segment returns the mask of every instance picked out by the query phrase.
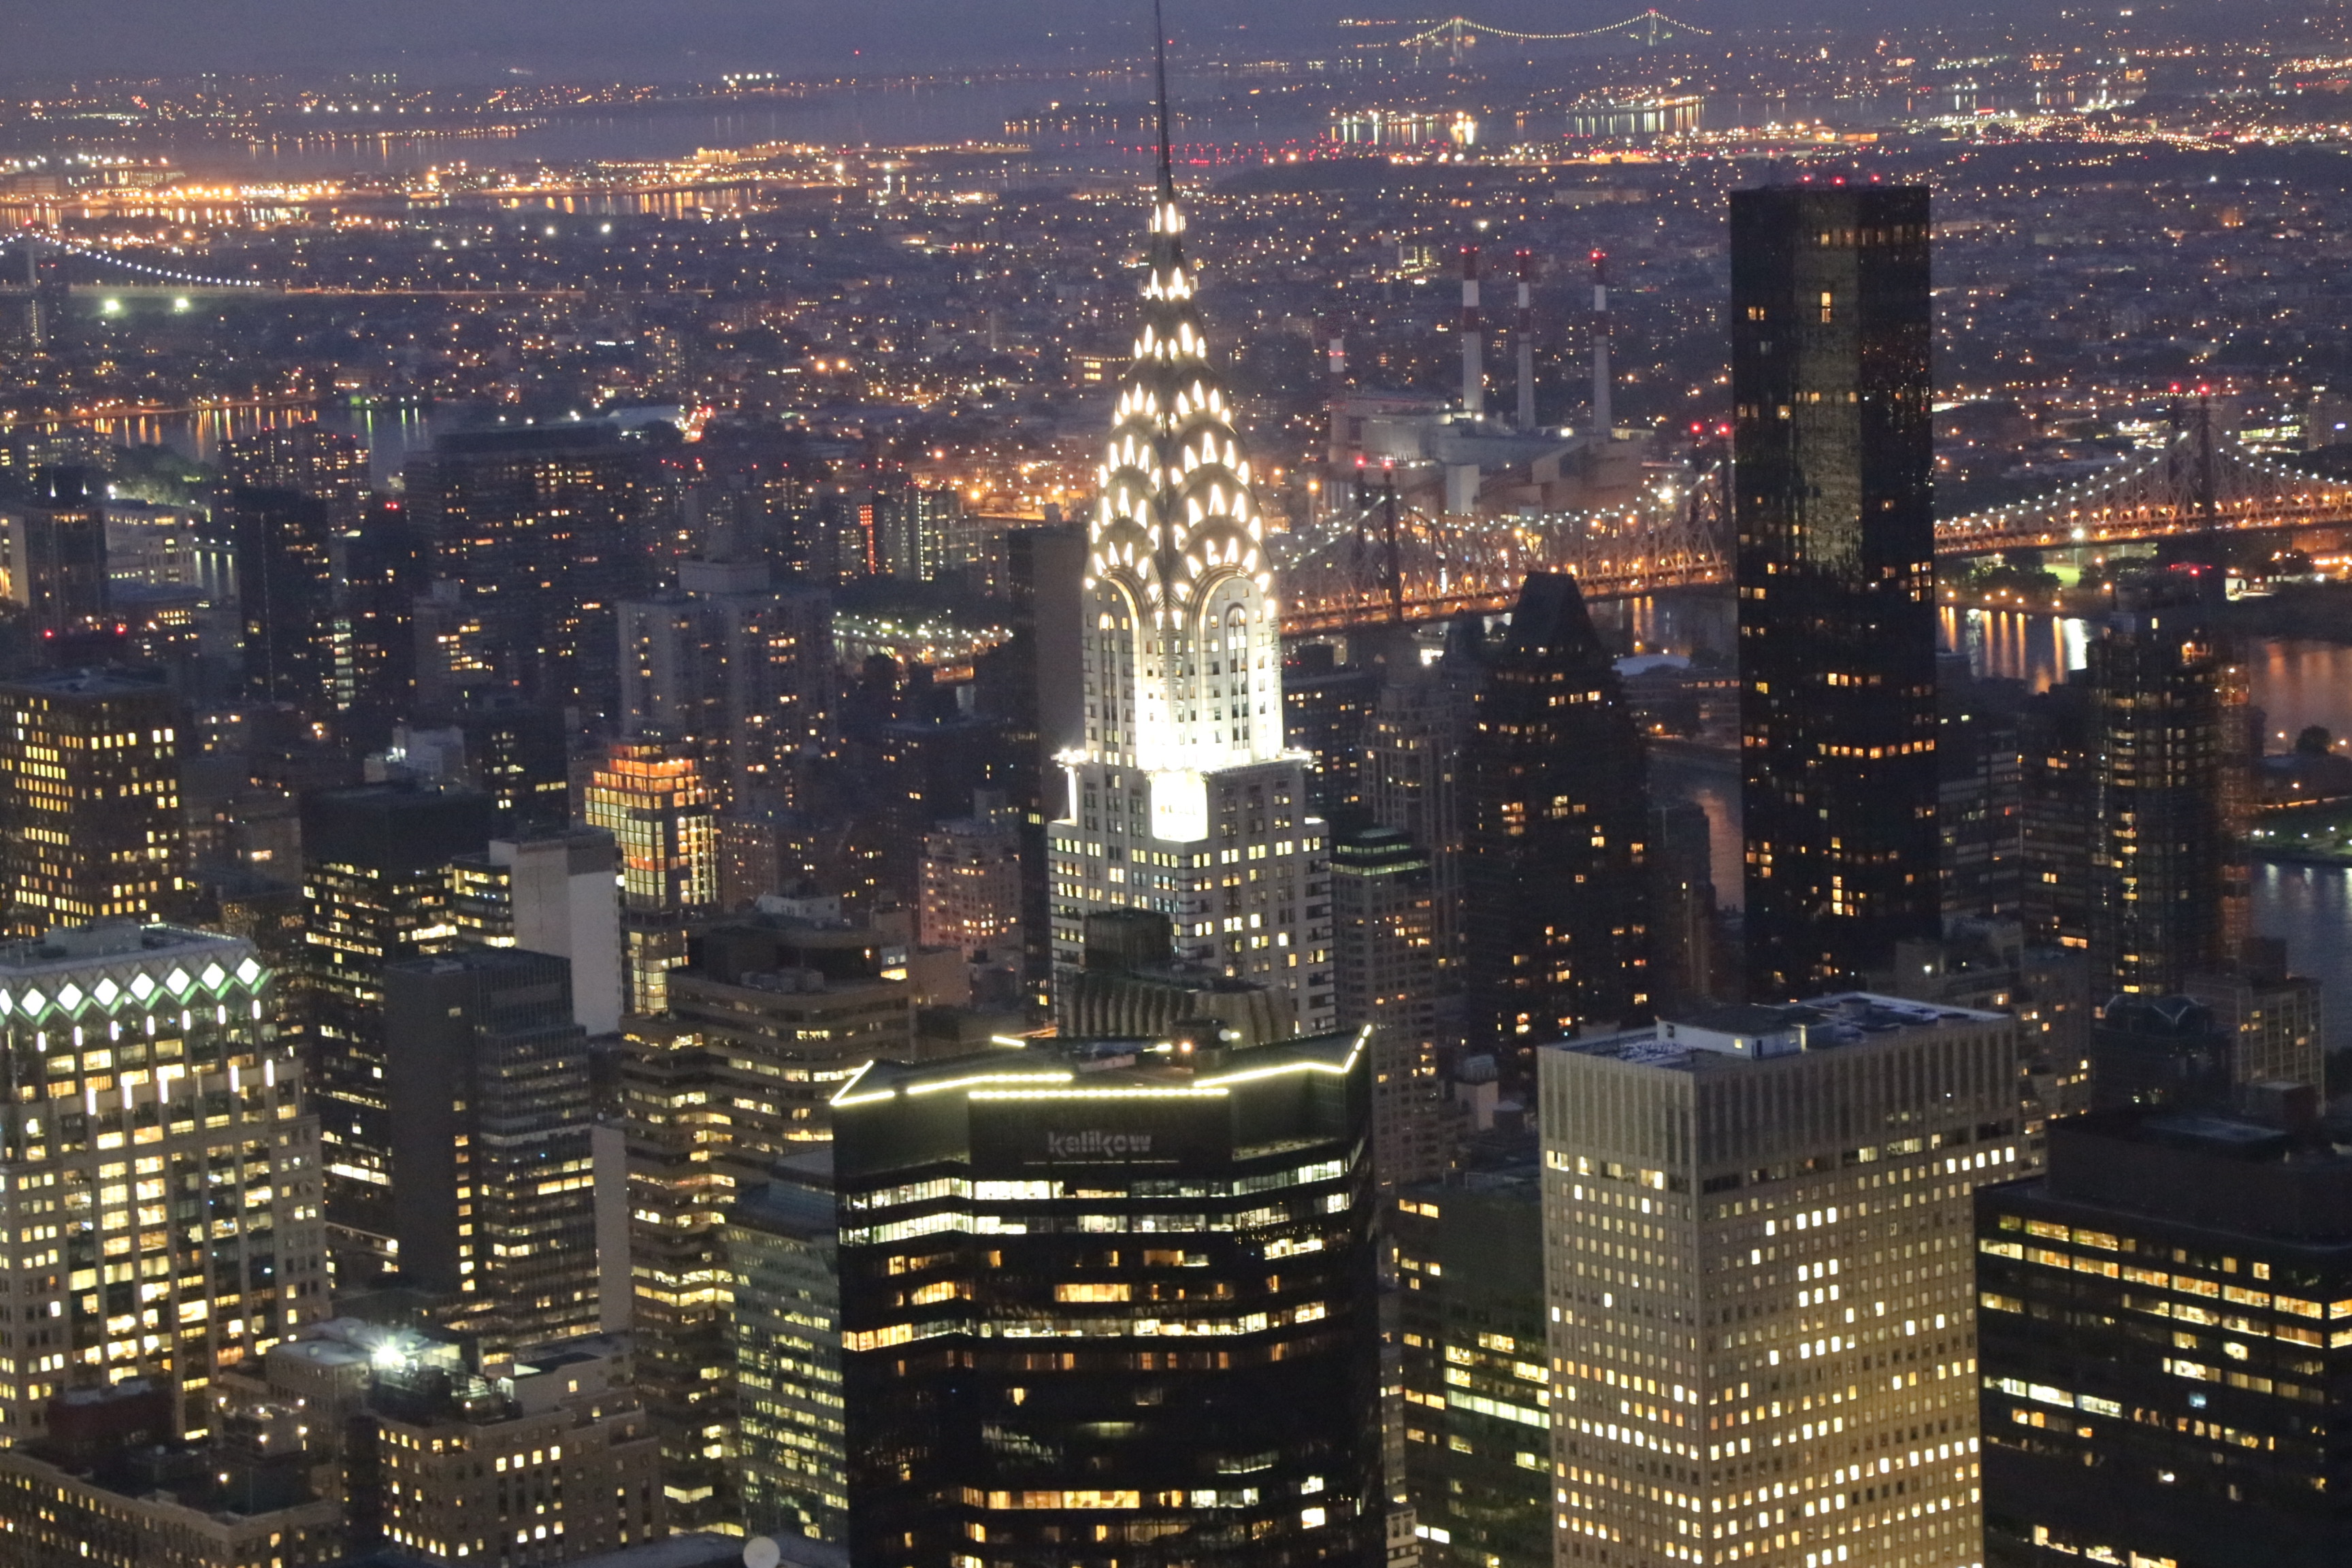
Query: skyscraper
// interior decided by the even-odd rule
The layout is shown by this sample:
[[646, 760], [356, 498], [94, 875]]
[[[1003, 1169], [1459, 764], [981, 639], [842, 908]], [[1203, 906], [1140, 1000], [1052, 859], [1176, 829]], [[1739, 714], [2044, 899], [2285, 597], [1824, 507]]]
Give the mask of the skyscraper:
[[1018, 957], [1023, 949], [1021, 838], [1019, 816], [998, 792], [979, 792], [973, 816], [943, 821], [925, 837], [921, 872], [918, 936], [922, 946], [953, 946], [969, 955], [987, 951], [992, 956]]
[[632, 1281], [641, 1382], [662, 1443], [664, 1481], [675, 1520], [689, 1528], [732, 1517], [725, 1451], [735, 1406], [730, 1384], [708, 1370], [727, 1364], [731, 1282], [719, 1229], [738, 1194], [766, 1181], [779, 1160], [820, 1152], [832, 1136], [832, 1095], [869, 1059], [914, 1055], [913, 1013], [903, 958], [869, 930], [765, 918], [719, 925], [703, 937], [696, 966], [667, 974], [667, 1016], [633, 1020], [622, 1061]]
[[245, 489], [297, 492], [321, 501], [338, 535], [357, 525], [369, 481], [369, 450], [354, 435], [325, 429], [312, 422], [232, 437], [221, 448], [220, 465], [230, 486]]
[[767, 1183], [745, 1188], [728, 1213], [722, 1243], [734, 1304], [730, 1319], [736, 1388], [735, 1474], [744, 1528], [753, 1535], [798, 1535], [835, 1542], [845, 1540], [847, 1505], [839, 1315], [838, 1226], [828, 1152], [778, 1163]]
[[2326, 1565], [2352, 1560], [2352, 1529], [2340, 1502], [2345, 1460], [2332, 1439], [2347, 1409], [2342, 1324], [2352, 1310], [2352, 1174], [2338, 1127], [2319, 1125], [2309, 1091], [2273, 1098], [2261, 1116], [2105, 1111], [2053, 1124], [2045, 1178], [1981, 1190], [1975, 1205], [1986, 1561], [1995, 1568], [2053, 1568], [2063, 1563]]
[[333, 560], [335, 527], [325, 501], [291, 489], [239, 489], [232, 490], [220, 510], [236, 542], [237, 591], [247, 691], [261, 701], [290, 703], [307, 718], [320, 719], [350, 705], [348, 626], [339, 648]]
[[1067, 607], [1081, 601], [1087, 544], [1084, 531], [1067, 524], [1009, 530], [1003, 537], [1005, 590], [1012, 607], [1013, 638], [982, 659], [981, 679], [996, 677], [1011, 689], [1003, 705], [1009, 743], [1034, 748], [1019, 758], [1007, 789], [1020, 819], [1021, 925], [1030, 981], [1042, 992], [1053, 964], [1048, 823], [1066, 815], [1068, 775], [1050, 760], [1082, 742], [1085, 730], [1084, 658], [1085, 635]]
[[1398, 1337], [1402, 1342], [1402, 1479], [1425, 1568], [1550, 1568], [1553, 1560], [1551, 1426], [1555, 1419], [1549, 1354], [1540, 1174], [1530, 1139], [1522, 1163], [1473, 1170], [1400, 1190], [1391, 1221], [1398, 1251]]
[[1733, 512], [1737, 539], [1748, 992], [1757, 1001], [1780, 1002], [1885, 966], [1895, 942], [1938, 930], [1928, 195], [1925, 188], [1816, 183], [1734, 192], [1731, 202], [1732, 307], [1736, 459]]
[[617, 606], [650, 586], [651, 553], [643, 532], [641, 457], [608, 426], [582, 425], [448, 434], [406, 465], [406, 502], [429, 576], [452, 586], [451, 619], [479, 624], [475, 640], [487, 685], [520, 691], [533, 700], [610, 716], [618, 703]]
[[1325, 1036], [1230, 1051], [1202, 1034], [1170, 1042], [1058, 1040], [919, 1066], [877, 1062], [844, 1088], [834, 1104], [852, 1560], [876, 1568], [941, 1563], [1107, 1564], [1152, 1559], [1249, 1563], [1368, 1563], [1378, 1553], [1382, 1517], [1367, 1071], [1359, 1037]]
[[1383, 1191], [1443, 1175], [1452, 1162], [1441, 1072], [1458, 1029], [1458, 1010], [1446, 1005], [1451, 986], [1442, 966], [1429, 859], [1408, 837], [1393, 829], [1371, 826], [1338, 838], [1331, 852], [1338, 1020], [1342, 1029], [1368, 1028], [1373, 1088], [1373, 1135], [1377, 1176]]
[[518, 949], [467, 947], [386, 966], [383, 975], [385, 1030], [397, 1047], [388, 1052], [384, 1089], [393, 1132], [393, 1217], [403, 1285], [438, 1298], [437, 1319], [446, 1327], [476, 1333], [492, 1354], [598, 1331], [598, 1268], [590, 1140], [593, 1103], [584, 1032], [573, 1020], [568, 963], [560, 957]]
[[1090, 524], [1082, 626], [1087, 708], [1084, 742], [1058, 758], [1070, 775], [1065, 815], [1049, 828], [1055, 975], [1080, 967], [1085, 913], [1100, 909], [1156, 909], [1175, 922], [1181, 954], [1283, 991], [1306, 1033], [1328, 1027], [1333, 1002], [1324, 822], [1315, 813], [1305, 754], [1285, 750], [1280, 645], [1273, 569], [1229, 401], [1213, 362], [1181, 240], [1184, 224], [1163, 150], [1139, 329], [1099, 476], [1101, 500]]
[[108, 560], [103, 506], [103, 475], [77, 466], [37, 469], [31, 500], [10, 507], [5, 535], [7, 596], [25, 609], [30, 633], [37, 647], [99, 624], [108, 605]]
[[835, 672], [828, 597], [821, 589], [771, 587], [766, 565], [688, 560], [678, 563], [679, 593], [660, 599], [626, 601], [621, 607], [621, 721], [629, 734], [658, 733], [694, 747], [722, 807], [742, 803], [761, 788], [792, 794], [793, 761], [825, 746], [833, 736]]
[[1475, 1043], [1521, 1051], [1586, 1025], [1638, 1021], [1654, 1005], [1648, 971], [1650, 886], [1645, 858], [1649, 823], [1642, 743], [1609, 654], [1601, 642], [1571, 576], [1544, 574], [1527, 579], [1503, 644], [1489, 650], [1462, 761], [1468, 820], [1464, 869], [1471, 1037]]
[[1430, 858], [1442, 963], [1454, 972], [1457, 989], [1467, 959], [1461, 903], [1465, 824], [1462, 751], [1469, 728], [1478, 671], [1475, 616], [1449, 627], [1447, 655], [1433, 666], [1409, 659], [1391, 659], [1368, 728], [1360, 783], [1367, 815], [1374, 824], [1405, 833]]
[[1557, 1563], [1638, 1568], [1746, 1560], [1965, 1568], [1982, 1560], [1976, 1473], [1975, 1267], [1966, 1241], [1972, 1188], [2015, 1173], [2021, 1133], [2016, 1021], [2010, 1016], [1850, 993], [1792, 1007], [1723, 1007], [1629, 1034], [1561, 1043], [1539, 1051]]
[[103, 918], [141, 919], [176, 909], [187, 887], [188, 856], [181, 794], [181, 731], [185, 719], [179, 700], [163, 683], [124, 673], [81, 669], [0, 684], [0, 816], [7, 831], [0, 865], [5, 868], [6, 917], [10, 931], [23, 937]]
[[2094, 986], [2101, 997], [2117, 992], [2155, 995], [2178, 991], [2189, 974], [2216, 968], [2234, 952], [2243, 929], [2242, 851], [2230, 812], [2234, 772], [2245, 767], [2244, 682], [2223, 651], [2195, 585], [2166, 575], [2118, 584], [2118, 609], [2107, 616], [2086, 650], [2093, 800], [2089, 932]]
[[1335, 648], [1328, 642], [1301, 645], [1283, 668], [1282, 686], [1287, 741], [1311, 757], [1309, 778], [1318, 808], [1328, 819], [1339, 822], [1360, 819], [1363, 790], [1361, 769], [1367, 731], [1381, 681], [1380, 668], [1368, 662], [1339, 664]]
[[2021, 683], [1976, 679], [1965, 652], [1938, 657], [1938, 801], [1940, 904], [1943, 920], [2019, 921], [2024, 895], [2023, 803], [2018, 707], [2025, 696]]
[[110, 922], [0, 947], [0, 1049], [8, 1107], [0, 1116], [0, 1169], [9, 1198], [6, 1240], [0, 1249], [15, 1364], [0, 1381], [0, 1436], [12, 1447], [45, 1436], [45, 1407], [55, 1395], [147, 1377], [169, 1396], [168, 1433], [200, 1436], [213, 1426], [215, 1374], [261, 1355], [297, 1328], [329, 1317], [317, 1121], [307, 1101], [302, 1066], [273, 1025], [275, 977], [242, 939], [130, 922]]
[[451, 862], [451, 922], [460, 939], [490, 947], [515, 948], [562, 957], [569, 964], [572, 1016], [592, 1036], [612, 1034], [620, 1028], [623, 990], [616, 847], [613, 835], [600, 828], [554, 828], [491, 840], [481, 854], [459, 856]]
[[490, 798], [477, 791], [389, 784], [312, 792], [301, 803], [305, 904], [304, 1029], [325, 1146], [327, 1216], [336, 1248], [337, 1289], [352, 1290], [394, 1265], [392, 1140], [383, 1010], [383, 973], [388, 964], [444, 951], [458, 937], [450, 917], [449, 866], [459, 856], [478, 851], [495, 827]]
[[606, 761], [593, 772], [585, 795], [584, 817], [589, 825], [610, 833], [620, 846], [625, 1011], [657, 1015], [667, 1004], [667, 972], [686, 963], [690, 923], [714, 910], [718, 892], [716, 818], [707, 781], [690, 748], [658, 739], [615, 742]]

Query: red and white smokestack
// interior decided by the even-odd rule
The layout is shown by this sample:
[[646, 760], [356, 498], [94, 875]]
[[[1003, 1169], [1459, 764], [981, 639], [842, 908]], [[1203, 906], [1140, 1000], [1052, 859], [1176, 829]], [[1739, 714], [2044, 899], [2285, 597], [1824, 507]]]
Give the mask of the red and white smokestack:
[[1347, 354], [1343, 331], [1335, 323], [1328, 331], [1327, 368], [1329, 380], [1335, 386], [1345, 383], [1347, 374]]
[[1483, 332], [1480, 310], [1478, 247], [1471, 245], [1463, 247], [1463, 307], [1460, 325], [1463, 382], [1462, 403], [1465, 413], [1474, 419], [1484, 416]]
[[1523, 432], [1535, 428], [1535, 391], [1532, 336], [1533, 322], [1531, 300], [1532, 254], [1528, 249], [1521, 249], [1516, 253], [1517, 277], [1514, 332], [1517, 375], [1517, 426]]
[[1591, 424], [1599, 440], [1609, 440], [1612, 427], [1612, 381], [1610, 358], [1611, 319], [1608, 301], [1604, 253], [1597, 249], [1592, 252], [1592, 299], [1590, 323], [1591, 344]]

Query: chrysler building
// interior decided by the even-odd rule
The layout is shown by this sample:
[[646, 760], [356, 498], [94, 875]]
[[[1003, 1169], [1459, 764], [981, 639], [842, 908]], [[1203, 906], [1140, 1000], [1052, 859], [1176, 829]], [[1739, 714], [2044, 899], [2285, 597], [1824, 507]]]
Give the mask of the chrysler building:
[[1068, 773], [1068, 815], [1049, 828], [1053, 942], [1057, 979], [1081, 964], [1083, 917], [1097, 910], [1146, 908], [1169, 917], [1180, 956], [1286, 995], [1303, 1033], [1333, 1027], [1330, 899], [1326, 823], [1310, 813], [1306, 753], [1285, 748], [1276, 588], [1247, 459], [1202, 326], [1168, 155], [1163, 62], [1160, 162], [1139, 321], [1098, 479], [1082, 598], [1086, 742], [1056, 758]]

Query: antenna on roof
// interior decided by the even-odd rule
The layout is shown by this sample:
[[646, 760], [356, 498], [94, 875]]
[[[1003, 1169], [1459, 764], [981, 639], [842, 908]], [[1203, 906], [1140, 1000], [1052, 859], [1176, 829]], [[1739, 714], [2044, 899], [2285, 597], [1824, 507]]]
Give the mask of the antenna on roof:
[[1165, 29], [1161, 16], [1161, 0], [1153, 0], [1153, 12], [1159, 136], [1159, 169], [1160, 193], [1164, 201], [1173, 196]]

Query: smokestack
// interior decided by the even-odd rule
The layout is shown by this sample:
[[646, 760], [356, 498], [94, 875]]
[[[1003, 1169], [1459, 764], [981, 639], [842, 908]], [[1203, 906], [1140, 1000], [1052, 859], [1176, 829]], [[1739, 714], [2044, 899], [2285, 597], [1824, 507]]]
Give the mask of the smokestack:
[[1591, 254], [1593, 273], [1591, 330], [1592, 355], [1591, 376], [1591, 418], [1598, 440], [1609, 440], [1613, 426], [1610, 354], [1611, 319], [1608, 303], [1604, 253], [1596, 249]]
[[1347, 376], [1347, 354], [1343, 331], [1335, 324], [1328, 330], [1327, 357], [1328, 378], [1335, 387], [1344, 384]]
[[1523, 248], [1517, 253], [1517, 275], [1514, 334], [1517, 374], [1517, 427], [1524, 432], [1535, 428], [1535, 395], [1532, 334], [1531, 283], [1532, 252]]
[[1463, 247], [1463, 306], [1461, 325], [1463, 380], [1462, 401], [1464, 411], [1474, 419], [1484, 416], [1483, 334], [1481, 321], [1477, 246], [1472, 245]]

